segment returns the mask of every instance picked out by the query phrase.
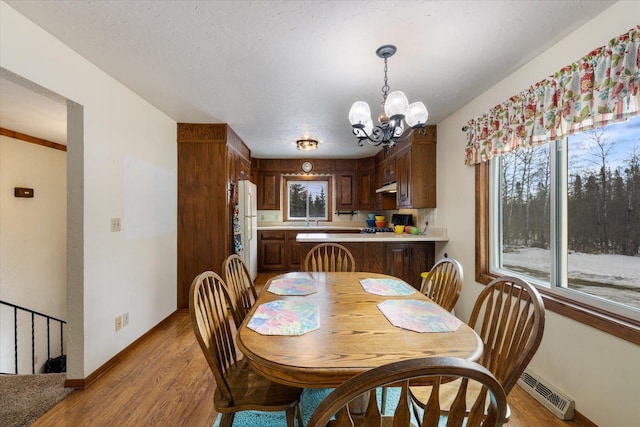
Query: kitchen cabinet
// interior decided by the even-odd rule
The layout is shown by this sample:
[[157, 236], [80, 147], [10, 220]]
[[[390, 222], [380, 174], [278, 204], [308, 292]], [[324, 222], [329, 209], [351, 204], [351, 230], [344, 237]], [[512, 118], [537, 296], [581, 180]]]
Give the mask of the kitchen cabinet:
[[178, 123], [177, 128], [178, 171], [177, 254], [177, 304], [178, 308], [188, 308], [189, 297], [188, 293], [193, 279], [203, 271], [212, 270], [219, 274], [222, 273], [222, 263], [232, 251], [232, 215], [231, 192], [239, 178], [242, 165], [250, 164], [250, 150], [227, 124], [200, 124]]
[[[421, 273], [431, 269], [435, 261], [435, 243], [431, 241], [415, 242], [406, 243], [402, 242], [344, 242], [339, 243], [346, 247], [354, 257], [357, 271], [389, 274], [400, 278], [419, 290], [421, 282]], [[310, 242], [298, 243], [300, 258], [303, 262], [305, 255], [318, 243]]]
[[435, 261], [435, 244], [432, 242], [419, 242], [415, 243], [385, 243], [385, 273], [400, 278], [417, 289], [420, 289], [421, 279], [420, 274], [425, 271], [429, 271]]
[[[411, 164], [411, 158], [412, 150], [410, 146], [402, 152], [398, 154], [396, 161], [397, 163], [399, 172], [397, 182], [396, 204], [398, 208], [412, 207], [412, 187]], [[420, 183], [416, 182], [416, 186], [420, 185]]]
[[258, 180], [257, 187], [258, 193], [257, 210], [280, 210], [280, 197], [281, 193], [280, 184], [280, 172], [274, 171], [262, 171], [258, 173]]
[[353, 210], [358, 208], [358, 204], [356, 188], [356, 172], [355, 171], [343, 172], [338, 172], [335, 174], [336, 184], [335, 183], [336, 191], [336, 203], [335, 210]]
[[396, 156], [396, 180], [397, 184], [396, 203], [396, 208], [436, 208], [436, 131], [435, 126], [427, 126], [426, 128], [415, 131], [411, 138], [411, 142], [399, 151]]
[[304, 258], [301, 258], [301, 243], [297, 242], [296, 239], [297, 234], [301, 231], [287, 231], [286, 260], [287, 258], [287, 270], [292, 271], [302, 270], [302, 263], [304, 262]]
[[370, 170], [358, 171], [357, 176], [357, 190], [358, 194], [357, 203], [357, 209], [364, 210], [370, 210], [375, 209], [375, 169], [368, 169]]
[[266, 231], [258, 230], [258, 267], [259, 271], [283, 271], [287, 269], [287, 264], [285, 251], [286, 249], [286, 233], [284, 230], [272, 231], [273, 230]]
[[[340, 229], [332, 230], [328, 229], [316, 230], [312, 228], [302, 228], [293, 230], [258, 230], [258, 267], [260, 272], [265, 271], [297, 271], [302, 270], [302, 265], [307, 252], [313, 245], [307, 247], [303, 244], [296, 241], [296, 236], [300, 233], [359, 233], [359, 229], [347, 230]], [[383, 263], [380, 262], [380, 269]]]
[[382, 184], [388, 183], [397, 180], [396, 172], [397, 168], [396, 161], [395, 157], [391, 157], [386, 160], [383, 164], [382, 170], [383, 172], [383, 177]]

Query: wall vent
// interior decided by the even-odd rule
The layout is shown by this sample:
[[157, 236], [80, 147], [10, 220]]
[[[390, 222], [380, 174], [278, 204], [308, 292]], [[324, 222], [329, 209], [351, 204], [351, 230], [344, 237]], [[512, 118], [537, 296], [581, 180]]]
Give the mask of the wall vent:
[[555, 415], [562, 420], [569, 420], [574, 417], [575, 401], [564, 394], [551, 384], [536, 374], [529, 370], [525, 370], [519, 379], [518, 384], [538, 401], [547, 408]]

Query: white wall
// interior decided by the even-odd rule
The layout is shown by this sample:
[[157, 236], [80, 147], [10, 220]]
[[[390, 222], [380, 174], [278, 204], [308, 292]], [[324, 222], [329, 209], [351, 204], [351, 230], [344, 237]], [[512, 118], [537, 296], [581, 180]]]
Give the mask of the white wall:
[[[177, 254], [176, 222], [176, 182], [177, 159], [175, 122], [18, 13], [5, 3], [0, 1], [0, 66], [79, 104], [82, 120], [71, 120], [68, 126], [69, 140], [68, 163], [68, 209], [69, 283], [67, 287], [69, 328], [69, 378], [84, 378], [175, 310], [176, 306]], [[130, 219], [138, 225], [139, 218], [126, 218], [125, 212], [146, 212], [148, 226], [144, 233], [110, 233], [110, 218], [120, 217], [125, 230]], [[143, 165], [134, 174], [144, 177], [145, 193], [131, 186], [126, 179], [125, 164]], [[126, 312], [130, 314], [130, 325], [115, 333], [115, 317]], [[149, 211], [146, 206], [163, 206], [162, 210]], [[137, 199], [129, 197], [132, 193], [141, 194]]]
[[[563, 67], [581, 58], [589, 52], [637, 25], [640, 14], [640, 2], [623, 1], [616, 4], [495, 86], [438, 124], [438, 226], [448, 228], [450, 240], [437, 256], [441, 256], [444, 251], [461, 262], [465, 268], [465, 280], [456, 313], [467, 320], [475, 300], [482, 288], [474, 280], [475, 253], [474, 168], [464, 165], [465, 134], [460, 130], [470, 119], [476, 117]], [[640, 368], [640, 347], [553, 313], [547, 310], [545, 331], [541, 346], [528, 368], [557, 386], [576, 401], [576, 409], [601, 427], [633, 426], [640, 417]]]
[[[6, 137], [0, 135], [0, 299], [66, 321], [66, 152]], [[13, 310], [5, 307], [0, 309], [2, 315], [0, 337], [0, 372], [14, 372]], [[19, 340], [19, 373], [31, 373], [31, 316], [19, 316], [19, 327], [24, 326], [27, 339]], [[36, 371], [40, 371], [47, 357], [46, 344], [46, 328], [41, 336], [44, 342], [36, 344]], [[14, 187], [34, 188], [34, 198], [14, 198]], [[53, 356], [59, 355], [58, 328], [56, 324], [52, 332]]]

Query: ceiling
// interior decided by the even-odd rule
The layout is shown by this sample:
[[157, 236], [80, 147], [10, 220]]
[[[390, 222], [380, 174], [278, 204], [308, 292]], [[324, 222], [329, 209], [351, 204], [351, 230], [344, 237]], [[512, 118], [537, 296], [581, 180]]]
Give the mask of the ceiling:
[[[513, 1], [149, 1], [103, 0], [96, 1], [4, 1], [179, 123], [229, 123], [257, 158], [356, 158], [374, 155], [380, 148], [358, 146], [347, 118], [353, 101], [366, 100], [377, 117], [382, 99], [383, 62], [374, 52], [382, 44], [395, 44], [399, 50], [388, 62], [389, 87], [406, 92], [410, 102], [423, 101], [429, 110], [428, 125], [438, 123], [609, 6], [615, 1]], [[46, 96], [20, 94], [21, 86], [0, 78], [0, 126], [64, 144], [66, 117], [60, 103]], [[296, 151], [295, 140], [307, 135], [319, 140], [319, 150], [311, 152]], [[576, 61], [585, 52], [575, 52]]]

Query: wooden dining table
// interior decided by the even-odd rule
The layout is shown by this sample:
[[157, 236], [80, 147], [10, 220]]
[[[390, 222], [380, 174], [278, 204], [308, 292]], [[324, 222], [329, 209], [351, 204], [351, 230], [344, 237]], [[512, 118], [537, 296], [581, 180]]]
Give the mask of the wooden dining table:
[[[376, 367], [399, 360], [430, 356], [451, 356], [476, 361], [483, 351], [482, 341], [472, 328], [462, 322], [455, 331], [441, 332], [417, 332], [392, 325], [377, 305], [390, 300], [408, 300], [431, 301], [417, 290], [409, 295], [395, 296], [373, 294], [366, 291], [361, 283], [362, 279], [398, 279], [387, 275], [368, 272], [340, 273], [320, 273], [290, 272], [271, 278], [266, 284], [254, 306], [241, 325], [237, 334], [237, 346], [257, 372], [275, 382], [306, 388], [329, 388], [336, 387], [355, 375]], [[262, 304], [273, 305], [274, 301], [287, 301], [308, 303], [317, 309], [319, 324], [317, 328], [299, 335], [272, 335], [259, 333], [249, 327], [252, 318]], [[307, 295], [282, 295], [271, 292], [269, 288], [276, 280], [296, 278], [314, 282], [316, 291]]]

